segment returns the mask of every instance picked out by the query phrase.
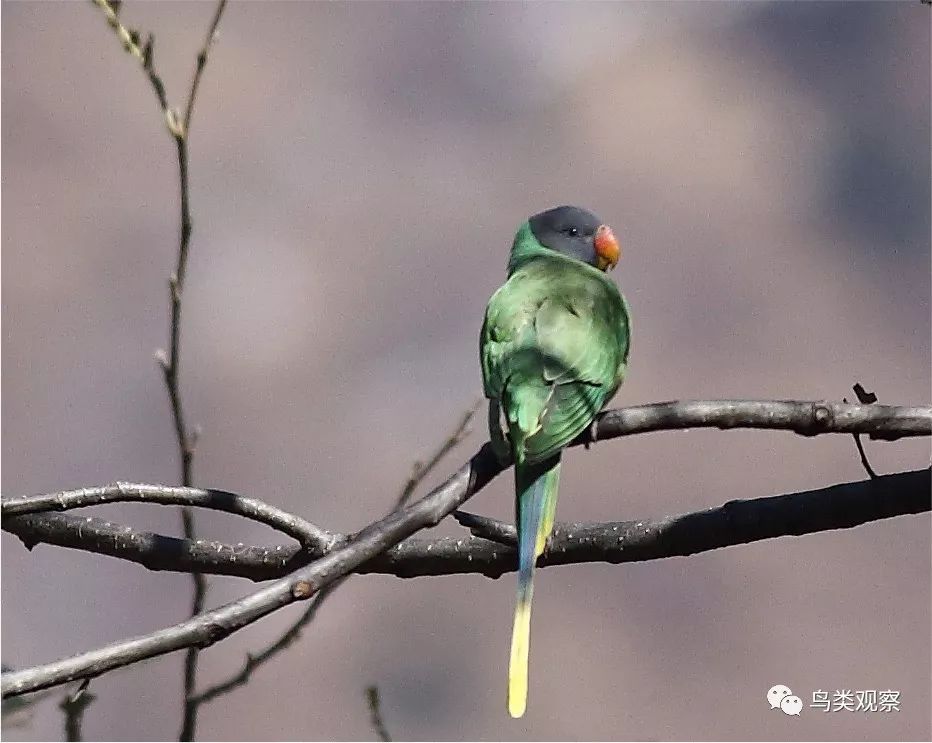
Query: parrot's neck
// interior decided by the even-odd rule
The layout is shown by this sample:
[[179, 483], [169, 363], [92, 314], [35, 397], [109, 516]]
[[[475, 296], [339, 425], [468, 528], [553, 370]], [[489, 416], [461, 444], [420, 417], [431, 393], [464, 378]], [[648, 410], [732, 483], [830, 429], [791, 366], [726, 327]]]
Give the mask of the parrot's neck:
[[544, 246], [542, 246], [533, 233], [528, 222], [525, 222], [518, 231], [515, 236], [510, 255], [508, 265], [508, 274], [509, 276], [528, 261], [533, 258], [549, 252]]

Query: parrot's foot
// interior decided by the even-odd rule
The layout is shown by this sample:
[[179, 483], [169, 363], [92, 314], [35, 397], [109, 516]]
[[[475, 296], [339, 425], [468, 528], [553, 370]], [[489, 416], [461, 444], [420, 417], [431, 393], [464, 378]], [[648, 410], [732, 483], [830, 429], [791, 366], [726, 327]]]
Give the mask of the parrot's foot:
[[501, 406], [497, 400], [490, 398], [488, 411], [489, 419], [490, 441], [499, 466], [504, 469], [512, 463], [512, 452], [511, 439], [507, 429], [507, 421], [502, 418]]
[[510, 466], [514, 461], [511, 453], [510, 444], [506, 444], [506, 448], [502, 448], [493, 446], [493, 452], [495, 453], [496, 459], [500, 467], [504, 469]]
[[491, 436], [492, 450], [500, 467], [504, 469], [511, 465], [513, 461], [511, 442], [509, 434], [499, 432], [499, 436], [494, 434]]
[[586, 450], [589, 450], [592, 445], [598, 440], [598, 418], [595, 418], [586, 429], [586, 438], [583, 445]]

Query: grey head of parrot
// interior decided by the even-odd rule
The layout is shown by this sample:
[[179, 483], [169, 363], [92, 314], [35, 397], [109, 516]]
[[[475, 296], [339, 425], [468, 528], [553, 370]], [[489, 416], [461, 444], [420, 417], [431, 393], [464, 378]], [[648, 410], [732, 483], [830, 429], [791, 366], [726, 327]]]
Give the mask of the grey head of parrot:
[[614, 267], [618, 260], [620, 250], [612, 230], [590, 211], [574, 206], [564, 205], [533, 215], [528, 221], [530, 229], [537, 241], [546, 248], [575, 259], [604, 271]]

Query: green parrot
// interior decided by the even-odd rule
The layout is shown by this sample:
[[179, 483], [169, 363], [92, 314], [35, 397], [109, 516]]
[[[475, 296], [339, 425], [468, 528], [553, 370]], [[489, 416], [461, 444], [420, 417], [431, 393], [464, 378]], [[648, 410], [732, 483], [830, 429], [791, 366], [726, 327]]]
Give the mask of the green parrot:
[[517, 231], [509, 257], [507, 281], [490, 298], [481, 332], [480, 353], [485, 395], [489, 400], [489, 427], [492, 444], [501, 461], [514, 461], [518, 545], [518, 586], [510, 657], [507, 705], [511, 717], [520, 718], [526, 710], [532, 581], [536, 559], [543, 551], [554, 525], [562, 449], [589, 426], [600, 409], [612, 398], [624, 378], [629, 350], [629, 312], [625, 299], [606, 272], [619, 261], [619, 245], [611, 229], [590, 212], [574, 206], [560, 206], [530, 217]]

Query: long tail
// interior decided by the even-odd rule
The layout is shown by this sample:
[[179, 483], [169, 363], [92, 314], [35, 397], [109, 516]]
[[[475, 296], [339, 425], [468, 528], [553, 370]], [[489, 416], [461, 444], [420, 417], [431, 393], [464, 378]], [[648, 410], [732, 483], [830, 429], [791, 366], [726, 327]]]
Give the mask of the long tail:
[[533, 594], [533, 573], [536, 559], [542, 552], [553, 528], [558, 490], [560, 467], [560, 454], [544, 462], [532, 465], [520, 464], [515, 467], [516, 497], [516, 522], [518, 533], [519, 572], [516, 604], [510, 658], [508, 692], [508, 711], [513, 718], [522, 717], [526, 708], [528, 685], [528, 665], [531, 605]]

